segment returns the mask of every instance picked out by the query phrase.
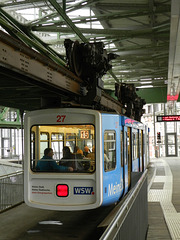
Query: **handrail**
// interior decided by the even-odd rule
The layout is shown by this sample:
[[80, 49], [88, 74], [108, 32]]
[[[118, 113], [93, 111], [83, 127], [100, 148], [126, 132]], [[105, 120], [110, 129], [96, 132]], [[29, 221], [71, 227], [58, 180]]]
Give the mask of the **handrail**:
[[17, 170], [16, 172], [4, 175], [2, 175], [0, 176], [0, 180], [5, 178], [10, 177], [16, 176], [24, 173], [24, 171], [22, 170]]

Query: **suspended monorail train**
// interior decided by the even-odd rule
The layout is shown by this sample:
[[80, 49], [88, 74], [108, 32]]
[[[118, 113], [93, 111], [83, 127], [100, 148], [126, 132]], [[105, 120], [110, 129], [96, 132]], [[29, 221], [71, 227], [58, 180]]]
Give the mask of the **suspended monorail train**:
[[[33, 111], [26, 114], [25, 119], [25, 149], [24, 172], [24, 191], [26, 204], [32, 207], [55, 210], [81, 210], [92, 209], [113, 204], [119, 201], [128, 191], [131, 185], [131, 172], [143, 172], [147, 166], [149, 157], [148, 150], [148, 128], [141, 123], [127, 117], [114, 113], [103, 112], [95, 110], [78, 108], [60, 108], [58, 109], [48, 109]], [[52, 149], [53, 153], [53, 158], [44, 159], [44, 149]], [[69, 149], [69, 155], [65, 156], [64, 149]], [[41, 169], [40, 164], [46, 166]], [[56, 168], [51, 166], [52, 161]]]

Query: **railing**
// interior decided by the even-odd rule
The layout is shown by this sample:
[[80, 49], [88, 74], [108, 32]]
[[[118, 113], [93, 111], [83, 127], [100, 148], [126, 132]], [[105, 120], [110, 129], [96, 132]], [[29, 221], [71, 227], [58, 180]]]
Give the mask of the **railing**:
[[148, 227], [148, 216], [147, 193], [147, 169], [142, 175], [139, 180], [138, 182], [133, 188], [128, 195], [127, 199], [124, 202], [109, 225], [106, 229], [103, 234], [99, 239], [100, 240], [113, 240], [124, 239], [129, 240], [133, 239], [144, 240], [146, 237], [146, 235]]
[[24, 201], [23, 184], [23, 171], [18, 171], [18, 172], [11, 174], [5, 175], [0, 177], [0, 212], [14, 206], [15, 205], [19, 204]]

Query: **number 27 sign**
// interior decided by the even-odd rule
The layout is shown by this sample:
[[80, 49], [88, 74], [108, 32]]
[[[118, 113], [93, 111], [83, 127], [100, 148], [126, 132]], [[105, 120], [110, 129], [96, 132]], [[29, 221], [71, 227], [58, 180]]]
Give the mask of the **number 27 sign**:
[[57, 122], [64, 122], [66, 117], [66, 115], [57, 115]]

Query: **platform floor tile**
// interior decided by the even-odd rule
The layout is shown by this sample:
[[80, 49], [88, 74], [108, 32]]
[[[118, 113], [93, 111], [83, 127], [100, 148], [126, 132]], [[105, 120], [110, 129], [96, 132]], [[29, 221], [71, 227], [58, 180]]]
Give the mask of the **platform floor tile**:
[[[152, 183], [152, 187], [150, 189], [148, 193], [149, 221], [149, 227], [147, 236], [147, 240], [165, 239], [180, 240], [180, 215], [175, 208], [172, 202], [173, 186], [173, 181], [174, 181], [170, 166], [171, 162], [169, 160], [167, 163], [166, 159], [160, 159], [155, 162], [157, 173], [163, 172], [163, 167], [165, 174], [162, 176], [156, 174]], [[180, 161], [175, 162], [180, 172]], [[153, 187], [153, 183], [159, 184], [159, 190], [157, 184], [156, 188]], [[159, 167], [161, 171], [157, 171]], [[164, 183], [162, 184], [159, 183]]]

